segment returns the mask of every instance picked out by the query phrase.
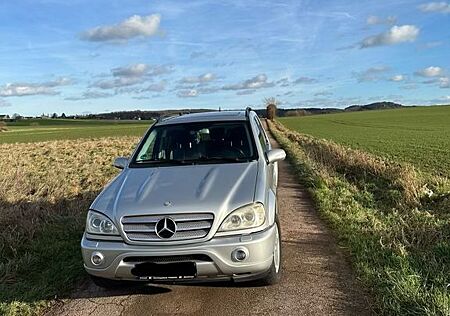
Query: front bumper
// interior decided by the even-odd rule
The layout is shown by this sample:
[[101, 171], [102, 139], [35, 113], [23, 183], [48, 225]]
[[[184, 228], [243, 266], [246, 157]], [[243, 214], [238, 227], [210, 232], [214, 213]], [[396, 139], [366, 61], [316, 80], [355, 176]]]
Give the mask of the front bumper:
[[[134, 257], [164, 257], [202, 255], [208, 256], [211, 260], [207, 261], [200, 260], [196, 261], [197, 275], [194, 281], [220, 280], [232, 279], [237, 281], [257, 278], [269, 270], [273, 260], [273, 249], [275, 242], [275, 225], [261, 232], [245, 235], [240, 235], [221, 237], [217, 237], [205, 242], [181, 245], [142, 245], [136, 246], [117, 241], [92, 240], [87, 238], [86, 233], [83, 237], [81, 245], [85, 268], [88, 273], [95, 276], [109, 279], [124, 280], [143, 280], [130, 273], [137, 263], [129, 260]], [[245, 249], [247, 253], [246, 259], [238, 262], [233, 260], [231, 253], [237, 248]], [[100, 252], [104, 257], [104, 262], [96, 267], [91, 261], [92, 252]], [[174, 279], [166, 279], [170, 282]], [[178, 279], [176, 281], [183, 281]]]

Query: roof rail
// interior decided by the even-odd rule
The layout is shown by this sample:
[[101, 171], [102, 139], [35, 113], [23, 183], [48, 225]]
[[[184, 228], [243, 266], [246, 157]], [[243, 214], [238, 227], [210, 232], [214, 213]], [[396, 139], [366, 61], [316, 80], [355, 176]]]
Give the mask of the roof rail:
[[245, 115], [247, 119], [249, 119], [249, 115], [252, 110], [251, 107], [247, 107], [245, 111]]
[[160, 122], [168, 120], [182, 115], [183, 114], [179, 114], [177, 115], [161, 116], [157, 118], [157, 119], [156, 123], [160, 123]]

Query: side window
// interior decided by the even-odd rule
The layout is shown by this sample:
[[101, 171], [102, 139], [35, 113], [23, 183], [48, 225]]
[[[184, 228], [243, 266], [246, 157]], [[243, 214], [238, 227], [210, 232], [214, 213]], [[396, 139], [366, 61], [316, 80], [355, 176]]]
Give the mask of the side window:
[[258, 126], [258, 138], [264, 152], [266, 152], [269, 148], [269, 144], [262, 126], [261, 125], [260, 121], [256, 118], [255, 117], [255, 121], [257, 128]]
[[267, 147], [267, 143], [266, 145], [265, 139], [261, 131], [259, 131], [259, 137], [258, 135], [259, 140], [264, 152], [266, 152], [268, 148]]
[[155, 129], [149, 136], [146, 141], [140, 152], [139, 159], [141, 160], [145, 160], [153, 158], [151, 156], [154, 151], [155, 143], [157, 137], [157, 132]]

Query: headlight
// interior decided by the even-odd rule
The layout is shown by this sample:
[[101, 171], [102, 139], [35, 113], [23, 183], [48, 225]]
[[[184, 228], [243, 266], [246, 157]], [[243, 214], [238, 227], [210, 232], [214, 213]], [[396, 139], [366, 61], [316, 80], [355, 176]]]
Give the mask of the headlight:
[[118, 231], [113, 222], [109, 218], [104, 215], [97, 212], [89, 211], [87, 217], [86, 228], [86, 232], [94, 234], [118, 235], [119, 235]]
[[227, 217], [222, 224], [219, 231], [228, 231], [239, 230], [258, 227], [264, 224], [265, 220], [265, 210], [262, 204], [258, 203], [248, 205], [240, 208], [234, 211], [229, 215]]

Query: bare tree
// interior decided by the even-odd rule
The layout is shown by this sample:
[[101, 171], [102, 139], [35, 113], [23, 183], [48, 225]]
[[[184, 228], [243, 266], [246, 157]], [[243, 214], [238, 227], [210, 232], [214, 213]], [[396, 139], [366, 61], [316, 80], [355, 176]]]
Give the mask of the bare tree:
[[272, 120], [276, 117], [277, 111], [277, 105], [280, 103], [273, 97], [269, 97], [271, 98], [266, 98], [265, 97], [264, 102], [266, 106], [266, 115], [267, 119]]

